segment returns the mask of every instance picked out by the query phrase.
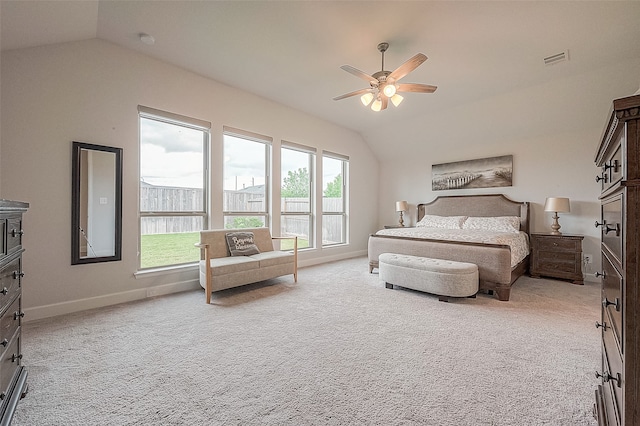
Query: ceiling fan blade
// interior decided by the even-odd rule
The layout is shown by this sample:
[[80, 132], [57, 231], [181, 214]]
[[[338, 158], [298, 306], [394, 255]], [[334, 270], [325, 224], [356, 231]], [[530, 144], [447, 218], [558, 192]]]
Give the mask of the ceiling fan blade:
[[428, 59], [423, 53], [419, 53], [414, 56], [401, 65], [388, 76], [387, 80], [397, 81], [408, 74], [415, 69], [420, 65]]
[[401, 83], [397, 85], [397, 92], [408, 92], [427, 93], [431, 93], [436, 92], [437, 86], [423, 84], [413, 83]]
[[338, 96], [333, 98], [333, 100], [339, 100], [358, 95], [364, 94], [368, 92], [370, 92], [373, 90], [370, 88], [366, 89], [362, 89], [348, 93]]
[[366, 81], [371, 84], [373, 83], [377, 83], [378, 81], [377, 79], [370, 75], [349, 65], [343, 65], [341, 68], [346, 71]]

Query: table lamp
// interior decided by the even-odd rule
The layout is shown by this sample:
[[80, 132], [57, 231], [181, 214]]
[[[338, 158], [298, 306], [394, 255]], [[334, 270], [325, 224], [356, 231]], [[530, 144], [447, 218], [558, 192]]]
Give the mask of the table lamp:
[[551, 235], [563, 235], [559, 230], [561, 227], [558, 221], [558, 213], [566, 213], [570, 212], [570, 203], [569, 198], [551, 197], [546, 199], [544, 211], [549, 212], [554, 212]]
[[403, 212], [408, 210], [408, 205], [407, 201], [397, 201], [396, 204], [396, 211], [399, 212], [399, 225], [404, 228]]

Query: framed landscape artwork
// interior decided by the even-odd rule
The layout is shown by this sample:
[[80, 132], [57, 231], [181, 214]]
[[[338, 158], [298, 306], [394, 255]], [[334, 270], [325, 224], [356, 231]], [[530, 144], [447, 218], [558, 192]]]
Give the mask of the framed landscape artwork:
[[513, 162], [513, 155], [501, 156], [448, 163], [432, 165], [432, 191], [441, 190], [496, 187], [512, 186]]

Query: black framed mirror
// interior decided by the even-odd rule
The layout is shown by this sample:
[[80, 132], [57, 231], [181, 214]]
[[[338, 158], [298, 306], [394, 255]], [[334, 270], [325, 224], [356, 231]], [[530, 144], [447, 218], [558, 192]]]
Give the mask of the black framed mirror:
[[122, 230], [122, 148], [91, 144], [73, 141], [72, 146], [72, 212], [71, 235], [71, 265], [121, 260]]

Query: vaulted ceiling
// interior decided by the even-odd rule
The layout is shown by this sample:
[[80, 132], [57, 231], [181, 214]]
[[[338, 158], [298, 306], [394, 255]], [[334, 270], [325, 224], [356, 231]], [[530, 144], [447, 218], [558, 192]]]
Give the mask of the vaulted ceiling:
[[[433, 113], [500, 94], [574, 76], [632, 57], [640, 57], [640, 2], [636, 1], [531, 1], [495, 2], [467, 1], [199, 1], [25, 1], [1, 1], [1, 44], [3, 50], [93, 38], [99, 38], [180, 66], [223, 83], [245, 90], [357, 131], [367, 137], [381, 128], [414, 121]], [[391, 45], [385, 56], [385, 68], [390, 71], [420, 51], [430, 58], [402, 81], [437, 85], [439, 90], [432, 94], [406, 94], [403, 104], [378, 113], [364, 107], [357, 96], [334, 102], [333, 97], [365, 87], [367, 83], [339, 68], [346, 63], [371, 74], [381, 69], [381, 57], [376, 47], [383, 40]], [[569, 61], [545, 67], [544, 58], [564, 51], [569, 51]], [[155, 37], [155, 45], [140, 42], [139, 33], [147, 33]]]

